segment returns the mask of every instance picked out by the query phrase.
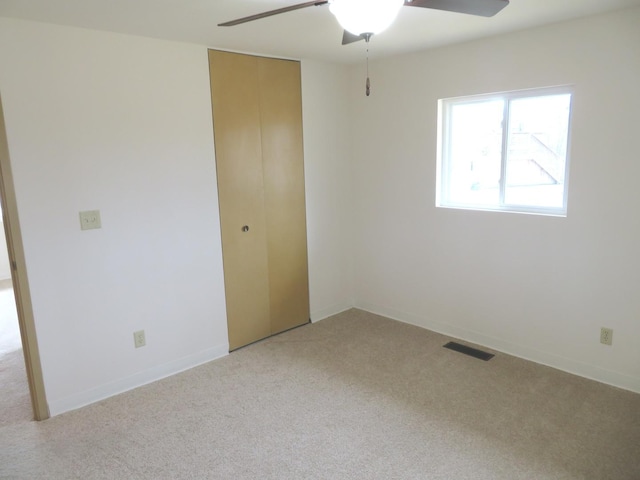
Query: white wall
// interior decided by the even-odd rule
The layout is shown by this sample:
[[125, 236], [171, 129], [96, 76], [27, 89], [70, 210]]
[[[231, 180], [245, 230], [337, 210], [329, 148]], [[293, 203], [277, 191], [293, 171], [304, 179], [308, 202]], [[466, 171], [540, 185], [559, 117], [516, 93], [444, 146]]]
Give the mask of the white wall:
[[[204, 48], [112, 34], [0, 19], [0, 80], [13, 173], [46, 392], [52, 415], [78, 406], [228, 353], [207, 58]], [[95, 209], [101, 212], [102, 230], [80, 231], [78, 211]], [[142, 328], [146, 332], [147, 347], [134, 350], [132, 333]]]
[[[0, 82], [13, 172], [47, 398], [53, 415], [134, 387], [225, 354], [228, 350], [207, 53], [206, 47], [0, 18]], [[347, 67], [303, 62], [303, 87], [310, 272], [312, 319], [318, 319], [352, 306], [351, 274], [347, 224], [349, 162], [344, 147], [348, 142], [346, 106]], [[100, 208], [103, 228], [99, 230], [79, 231], [78, 211]], [[134, 350], [132, 332], [144, 328], [148, 346]], [[336, 89], [343, 92], [327, 103], [316, 96], [332, 97]]]
[[[632, 390], [640, 392], [640, 260], [640, 215], [638, 116], [640, 109], [640, 8], [375, 62], [371, 69], [373, 94], [366, 99], [363, 90], [364, 73], [361, 65], [352, 70], [353, 125], [355, 170], [354, 194], [356, 306], [376, 312]], [[566, 218], [443, 209], [435, 209], [437, 102], [439, 98], [562, 84], [575, 84], [568, 214]], [[600, 326], [614, 328], [612, 348], [599, 344]]]
[[313, 61], [302, 61], [304, 143], [309, 263], [311, 318], [315, 321], [353, 307], [352, 229], [351, 162], [351, 137], [348, 90], [349, 80], [348, 70], [345, 66]]

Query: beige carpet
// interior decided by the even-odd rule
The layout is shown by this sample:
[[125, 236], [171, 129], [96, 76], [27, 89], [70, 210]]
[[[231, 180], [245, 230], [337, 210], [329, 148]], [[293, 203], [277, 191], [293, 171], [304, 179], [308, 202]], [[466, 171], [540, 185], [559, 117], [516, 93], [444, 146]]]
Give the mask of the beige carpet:
[[[0, 436], [3, 435], [3, 429], [11, 425], [22, 425], [32, 420], [33, 414], [29, 392], [23, 354], [22, 350], [16, 350], [11, 352], [0, 354]], [[2, 479], [2, 467], [0, 467], [0, 479]], [[2, 441], [0, 438], [0, 445]]]
[[441, 347], [449, 338], [354, 309], [316, 324], [305, 326], [240, 350], [224, 358], [167, 379], [41, 423], [26, 422], [0, 428], [0, 478], [5, 479], [528, 479], [640, 479], [640, 396], [502, 354], [487, 363]]
[[33, 417], [21, 341], [15, 302], [11, 281], [12, 280], [0, 280], [0, 429], [7, 426], [18, 423], [24, 423], [30, 421]]

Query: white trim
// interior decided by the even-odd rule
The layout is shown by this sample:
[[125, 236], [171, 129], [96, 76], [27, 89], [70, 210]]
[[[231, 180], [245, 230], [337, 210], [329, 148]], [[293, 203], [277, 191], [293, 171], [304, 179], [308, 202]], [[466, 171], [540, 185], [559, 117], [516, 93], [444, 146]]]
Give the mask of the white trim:
[[163, 364], [125, 378], [109, 383], [57, 400], [49, 401], [49, 409], [52, 417], [99, 401], [176, 374], [228, 355], [228, 344], [223, 344], [171, 362]]
[[354, 307], [363, 310], [389, 318], [482, 346], [520, 358], [547, 366], [572, 374], [637, 393], [640, 393], [640, 378], [635, 377], [551, 353], [539, 350], [490, 336], [468, 329], [434, 321], [422, 316], [369, 303], [363, 302], [358, 304]]
[[344, 303], [336, 304], [311, 313], [311, 319], [312, 323], [314, 323], [343, 312], [348, 310], [354, 307], [353, 302], [348, 303]]
[[470, 204], [468, 205], [460, 203], [461, 204], [436, 204], [437, 209], [438, 208], [460, 210], [471, 210], [481, 212], [490, 212], [507, 213], [525, 215], [533, 215], [553, 217], [562, 218], [566, 218], [567, 216], [566, 212], [562, 213], [556, 209], [545, 209], [542, 207], [534, 207], [530, 209], [523, 207], [512, 208], [508, 207], [501, 207], [481, 206]]

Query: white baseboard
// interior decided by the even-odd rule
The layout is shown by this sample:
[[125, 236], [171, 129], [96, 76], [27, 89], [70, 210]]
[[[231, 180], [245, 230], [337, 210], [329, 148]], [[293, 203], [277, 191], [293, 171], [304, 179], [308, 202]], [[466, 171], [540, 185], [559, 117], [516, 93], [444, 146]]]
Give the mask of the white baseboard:
[[354, 307], [353, 302], [347, 302], [343, 303], [337, 304], [316, 311], [311, 313], [311, 319], [313, 323], [327, 318], [350, 309]]
[[224, 344], [152, 368], [123, 379], [119, 380], [57, 400], [49, 401], [49, 410], [52, 417], [99, 401], [170, 376], [222, 357], [228, 355], [228, 345]]
[[640, 393], [640, 378], [635, 377], [606, 369], [552, 353], [539, 350], [464, 328], [433, 321], [427, 318], [414, 314], [365, 302], [360, 302], [354, 307], [362, 310], [433, 331], [445, 335], [483, 346], [494, 350], [593, 380], [637, 393]]

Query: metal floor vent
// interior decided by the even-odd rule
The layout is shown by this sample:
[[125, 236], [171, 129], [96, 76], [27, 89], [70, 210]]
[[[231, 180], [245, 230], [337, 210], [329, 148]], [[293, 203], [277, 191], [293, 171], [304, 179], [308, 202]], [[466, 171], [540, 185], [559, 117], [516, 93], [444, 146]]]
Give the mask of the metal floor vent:
[[487, 361], [494, 357], [496, 355], [486, 352], [454, 342], [448, 342], [444, 347], [482, 360]]

